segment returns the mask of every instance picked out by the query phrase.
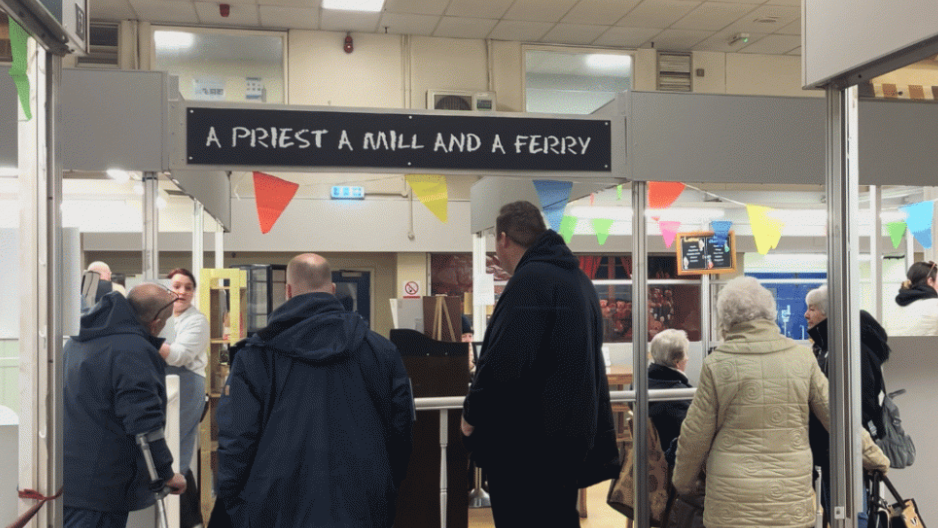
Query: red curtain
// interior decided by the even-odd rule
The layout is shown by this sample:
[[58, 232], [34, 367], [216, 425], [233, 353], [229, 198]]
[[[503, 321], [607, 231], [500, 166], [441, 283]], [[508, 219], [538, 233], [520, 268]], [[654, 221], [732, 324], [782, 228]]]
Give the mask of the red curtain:
[[600, 265], [601, 256], [586, 255], [579, 257], [579, 261], [580, 267], [588, 277], [589, 279], [593, 280]]
[[632, 264], [631, 257], [620, 257], [619, 259], [621, 265], [625, 271], [627, 278], [631, 278], [632, 272]]

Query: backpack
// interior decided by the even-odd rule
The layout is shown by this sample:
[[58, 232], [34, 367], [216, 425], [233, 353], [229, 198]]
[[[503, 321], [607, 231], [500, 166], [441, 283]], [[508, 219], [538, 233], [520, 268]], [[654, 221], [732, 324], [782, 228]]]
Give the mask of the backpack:
[[916, 450], [912, 439], [904, 430], [901, 424], [899, 409], [893, 400], [894, 397], [906, 393], [905, 388], [885, 395], [882, 407], [884, 431], [877, 431], [875, 442], [890, 461], [890, 467], [894, 469], [901, 469], [912, 465], [915, 459]]

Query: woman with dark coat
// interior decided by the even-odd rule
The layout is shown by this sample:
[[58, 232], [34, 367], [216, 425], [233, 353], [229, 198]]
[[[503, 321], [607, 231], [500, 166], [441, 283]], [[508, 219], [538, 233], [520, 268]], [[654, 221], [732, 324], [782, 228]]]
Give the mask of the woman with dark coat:
[[[657, 334], [650, 343], [650, 352], [653, 360], [648, 369], [648, 389], [674, 389], [693, 388], [684, 372], [688, 361], [688, 352], [689, 344], [686, 332], [682, 330], [667, 329]], [[691, 401], [687, 400], [653, 402], [649, 403], [649, 415], [658, 433], [663, 452], [668, 450], [672, 442], [678, 435]]]

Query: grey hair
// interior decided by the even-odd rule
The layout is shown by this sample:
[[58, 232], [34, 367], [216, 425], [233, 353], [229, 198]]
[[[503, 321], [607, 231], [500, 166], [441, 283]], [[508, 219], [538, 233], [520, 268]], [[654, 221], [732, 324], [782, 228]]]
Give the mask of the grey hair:
[[760, 319], [776, 320], [777, 310], [775, 300], [771, 292], [761, 285], [755, 278], [742, 276], [731, 280], [718, 292], [717, 307], [718, 319], [724, 334], [737, 324]]
[[687, 357], [689, 348], [689, 342], [686, 331], [681, 330], [671, 329], [667, 329], [660, 332], [654, 336], [650, 343], [650, 352], [654, 363], [668, 367], [675, 368], [678, 362], [679, 362]]
[[828, 312], [828, 289], [826, 285], [823, 285], [808, 292], [806, 296], [806, 303], [809, 307], [813, 305], [816, 309], [826, 316]]

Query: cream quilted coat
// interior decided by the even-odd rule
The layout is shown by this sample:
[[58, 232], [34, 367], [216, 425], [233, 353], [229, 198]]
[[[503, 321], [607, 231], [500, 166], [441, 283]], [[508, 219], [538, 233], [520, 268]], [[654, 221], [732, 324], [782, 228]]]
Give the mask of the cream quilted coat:
[[[810, 350], [781, 335], [774, 320], [756, 320], [734, 326], [722, 345], [704, 360], [699, 386], [680, 433], [673, 482], [680, 494], [694, 491], [698, 474], [706, 462], [706, 491], [704, 523], [707, 528], [763, 526], [802, 528], [814, 525], [816, 506], [812, 483], [812, 457], [808, 441], [808, 417], [812, 409], [827, 428], [829, 421], [828, 383]], [[888, 469], [888, 461], [864, 430], [863, 435], [864, 467]]]

